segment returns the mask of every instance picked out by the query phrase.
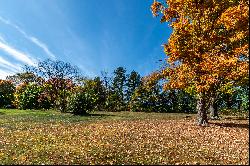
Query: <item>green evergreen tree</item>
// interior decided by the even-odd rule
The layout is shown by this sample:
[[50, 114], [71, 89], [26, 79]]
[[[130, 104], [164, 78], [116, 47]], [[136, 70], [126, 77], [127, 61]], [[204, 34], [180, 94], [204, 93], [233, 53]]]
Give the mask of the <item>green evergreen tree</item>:
[[116, 100], [111, 102], [115, 103], [115, 106], [111, 106], [117, 111], [123, 111], [125, 110], [124, 93], [125, 86], [126, 80], [126, 69], [122, 67], [118, 67], [114, 72], [114, 76], [112, 84], [112, 88], [110, 95], [116, 97], [112, 97], [112, 100]]
[[126, 77], [125, 72], [126, 74], [126, 69], [122, 67], [118, 67], [114, 72], [113, 87], [113, 89], [120, 97], [122, 101], [124, 98], [124, 89], [126, 81]]
[[141, 83], [141, 78], [140, 74], [136, 72], [134, 70], [126, 77], [128, 78], [126, 84], [126, 94], [125, 92], [126, 98], [126, 102], [129, 102], [131, 100], [131, 96], [132, 96], [135, 90]]

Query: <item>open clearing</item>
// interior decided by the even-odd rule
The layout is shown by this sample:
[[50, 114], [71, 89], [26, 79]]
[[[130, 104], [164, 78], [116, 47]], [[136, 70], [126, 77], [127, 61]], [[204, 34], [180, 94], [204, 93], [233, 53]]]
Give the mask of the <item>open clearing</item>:
[[95, 112], [90, 116], [84, 117], [67, 114], [62, 114], [56, 111], [6, 110], [0, 109], [0, 164], [249, 164], [249, 122], [246, 118], [228, 117], [224, 117], [219, 121], [210, 121], [210, 127], [200, 127], [195, 124], [195, 114], [162, 113], [144, 113], [122, 112]]

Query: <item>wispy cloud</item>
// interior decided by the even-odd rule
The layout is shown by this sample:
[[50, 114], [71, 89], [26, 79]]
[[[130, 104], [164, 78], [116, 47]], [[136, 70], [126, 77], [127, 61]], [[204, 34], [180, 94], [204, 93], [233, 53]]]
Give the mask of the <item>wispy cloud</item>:
[[5, 42], [6, 42], [4, 38], [3, 38], [1, 34], [0, 35], [0, 41]]
[[11, 46], [6, 43], [4, 43], [0, 41], [0, 49], [5, 52], [7, 53], [11, 56], [17, 60], [22, 62], [26, 64], [33, 65], [34, 65], [35, 62], [36, 64], [36, 60], [32, 58], [27, 54], [20, 51]]
[[41, 48], [50, 58], [55, 59], [56, 59], [56, 57], [49, 49], [47, 45], [35, 37], [33, 36], [28, 35], [27, 33], [18, 26], [8, 20], [3, 18], [0, 15], [0, 21], [6, 24], [11, 26], [17, 30], [19, 32], [24, 35], [25, 38], [29, 40], [37, 46]]
[[0, 67], [3, 67], [14, 72], [20, 71], [21, 69], [22, 68], [18, 65], [12, 63], [8, 61], [2, 57], [0, 55]]
[[47, 46], [36, 38], [34, 37], [30, 37], [30, 40], [45, 51], [47, 55], [48, 55], [52, 58], [54, 59], [57, 57], [52, 53], [51, 53]]
[[13, 72], [7, 71], [0, 69], [0, 79], [5, 79], [6, 77], [7, 76], [16, 74]]

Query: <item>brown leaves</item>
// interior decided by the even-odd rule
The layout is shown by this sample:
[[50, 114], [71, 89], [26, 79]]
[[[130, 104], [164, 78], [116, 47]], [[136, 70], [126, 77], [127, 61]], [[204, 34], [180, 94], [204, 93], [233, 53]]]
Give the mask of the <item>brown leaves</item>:
[[241, 1], [239, 5], [229, 7], [226, 11], [222, 14], [220, 19], [219, 22], [224, 24], [227, 29], [228, 29], [243, 28], [239, 26], [247, 26], [248, 22], [249, 14], [248, 16], [249, 11], [249, 7], [248, 6], [247, 1]]
[[153, 4], [151, 6], [151, 10], [154, 17], [155, 15], [155, 17], [159, 15], [158, 13], [159, 13], [161, 9], [162, 11], [162, 7], [163, 7], [161, 3], [154, 0]]
[[[192, 116], [189, 120], [176, 117], [169, 118], [170, 114], [161, 114], [161, 117], [153, 114], [146, 119], [128, 120], [110, 120], [89, 122], [79, 121], [81, 122], [52, 121], [36, 122], [31, 120], [20, 123], [17, 117], [10, 121], [0, 120], [0, 164], [199, 164], [249, 164], [249, 135], [248, 131], [249, 123], [247, 120], [232, 120], [212, 121], [209, 127], [200, 127], [195, 124]], [[138, 116], [146, 113], [133, 114]]]

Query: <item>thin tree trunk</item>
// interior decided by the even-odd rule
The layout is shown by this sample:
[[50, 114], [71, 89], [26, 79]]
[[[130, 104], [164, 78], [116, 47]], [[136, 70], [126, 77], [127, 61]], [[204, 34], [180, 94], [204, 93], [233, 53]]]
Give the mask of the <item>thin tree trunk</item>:
[[197, 101], [197, 105], [196, 109], [198, 113], [198, 125], [205, 126], [209, 125], [208, 124], [207, 113], [206, 108], [206, 104], [205, 97], [204, 93], [200, 93], [198, 96]]
[[226, 101], [227, 109], [232, 109], [232, 104], [233, 106], [232, 100], [232, 96], [230, 94], [226, 94]]
[[216, 102], [216, 98], [218, 98], [214, 95], [213, 94], [210, 98], [209, 106], [210, 116], [211, 119], [219, 119], [218, 110]]
[[241, 111], [242, 109], [242, 100], [238, 100], [238, 110]]

